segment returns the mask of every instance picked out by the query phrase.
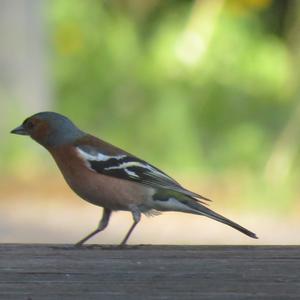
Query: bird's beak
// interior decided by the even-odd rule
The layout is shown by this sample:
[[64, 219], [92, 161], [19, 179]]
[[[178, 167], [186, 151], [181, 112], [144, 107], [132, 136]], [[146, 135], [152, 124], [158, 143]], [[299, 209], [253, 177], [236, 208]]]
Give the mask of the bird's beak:
[[12, 130], [11, 131], [10, 133], [14, 134], [23, 135], [29, 135], [28, 133], [23, 126], [24, 125], [21, 125]]

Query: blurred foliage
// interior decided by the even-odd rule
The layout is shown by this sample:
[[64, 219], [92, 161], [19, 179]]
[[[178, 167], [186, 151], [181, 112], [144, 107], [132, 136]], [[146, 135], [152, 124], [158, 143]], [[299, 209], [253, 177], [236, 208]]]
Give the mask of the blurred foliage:
[[[186, 32], [195, 30], [186, 26], [193, 10], [201, 10], [204, 1], [199, 1], [198, 6], [191, 1], [171, 1], [152, 11], [142, 20], [128, 12], [118, 1], [108, 2], [90, 0], [86, 1], [52, 1], [50, 22], [52, 26], [55, 49], [53, 62], [57, 95], [57, 105], [60, 110], [73, 115], [84, 126], [99, 132], [103, 131], [112, 139], [133, 149], [137, 147], [150, 158], [160, 158], [163, 163], [191, 168], [194, 164], [221, 169], [242, 166], [253, 168], [259, 167], [268, 155], [274, 139], [288, 117], [295, 101], [292, 97], [295, 87], [291, 79], [293, 75], [287, 47], [282, 39], [267, 31], [262, 20], [253, 11], [237, 13], [236, 9], [266, 8], [272, 1], [231, 1], [223, 9], [217, 20], [208, 20], [206, 26], [215, 27], [211, 40], [202, 46], [206, 50], [190, 64], [185, 62], [184, 57], [178, 55], [178, 48], [194, 46], [181, 44], [190, 42], [182, 37]], [[193, 55], [193, 49], [183, 49], [186, 56]]]
[[[48, 21], [52, 47], [51, 64], [55, 88], [56, 110], [68, 115], [84, 128], [157, 164], [170, 170], [187, 172], [209, 176], [240, 179], [250, 202], [258, 193], [270, 201], [278, 200], [274, 206], [284, 206], [283, 198], [293, 202], [297, 195], [297, 179], [300, 173], [293, 167], [284, 179], [285, 188], [275, 192], [273, 187], [282, 183], [270, 179], [268, 172], [273, 172], [272, 164], [267, 167], [281, 135], [297, 107], [299, 86], [296, 67], [299, 57], [295, 53], [297, 41], [292, 32], [299, 24], [299, 6], [296, 1], [246, 0], [159, 1], [155, 0], [140, 1], [54, 0], [48, 2], [46, 13]], [[297, 150], [297, 144], [287, 144]], [[300, 160], [297, 154], [290, 159]], [[295, 140], [293, 133], [287, 140]]]

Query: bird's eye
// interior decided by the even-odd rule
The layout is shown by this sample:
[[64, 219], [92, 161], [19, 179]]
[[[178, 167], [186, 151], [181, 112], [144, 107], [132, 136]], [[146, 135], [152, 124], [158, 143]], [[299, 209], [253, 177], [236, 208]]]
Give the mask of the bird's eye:
[[26, 126], [28, 129], [32, 129], [34, 127], [34, 123], [32, 121], [28, 121], [26, 124]]

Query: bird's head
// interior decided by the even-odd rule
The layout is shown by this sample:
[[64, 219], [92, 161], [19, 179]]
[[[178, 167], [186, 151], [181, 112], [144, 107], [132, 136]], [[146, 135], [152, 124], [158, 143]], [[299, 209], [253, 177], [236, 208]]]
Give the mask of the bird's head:
[[45, 147], [53, 147], [73, 142], [77, 139], [85, 135], [85, 133], [78, 129], [71, 120], [64, 116], [60, 114], [53, 112], [40, 112], [29, 117], [19, 126], [11, 131], [11, 133], [16, 134], [23, 135], [27, 135]]

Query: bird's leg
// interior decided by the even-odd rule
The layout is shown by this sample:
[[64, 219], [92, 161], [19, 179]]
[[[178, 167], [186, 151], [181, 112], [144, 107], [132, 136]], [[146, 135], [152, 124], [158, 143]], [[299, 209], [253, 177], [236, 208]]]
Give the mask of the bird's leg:
[[98, 233], [104, 230], [107, 226], [109, 222], [109, 221], [112, 211], [108, 209], [104, 208], [103, 210], [103, 214], [99, 224], [96, 230], [92, 231], [92, 232], [82, 239], [77, 243], [76, 242], [75, 246], [79, 246], [83, 245], [86, 241]]
[[121, 247], [125, 245], [127, 241], [135, 227], [139, 222], [141, 218], [141, 212], [137, 209], [133, 210], [132, 209], [132, 214], [134, 222], [127, 233], [125, 237], [121, 243], [120, 245]]

